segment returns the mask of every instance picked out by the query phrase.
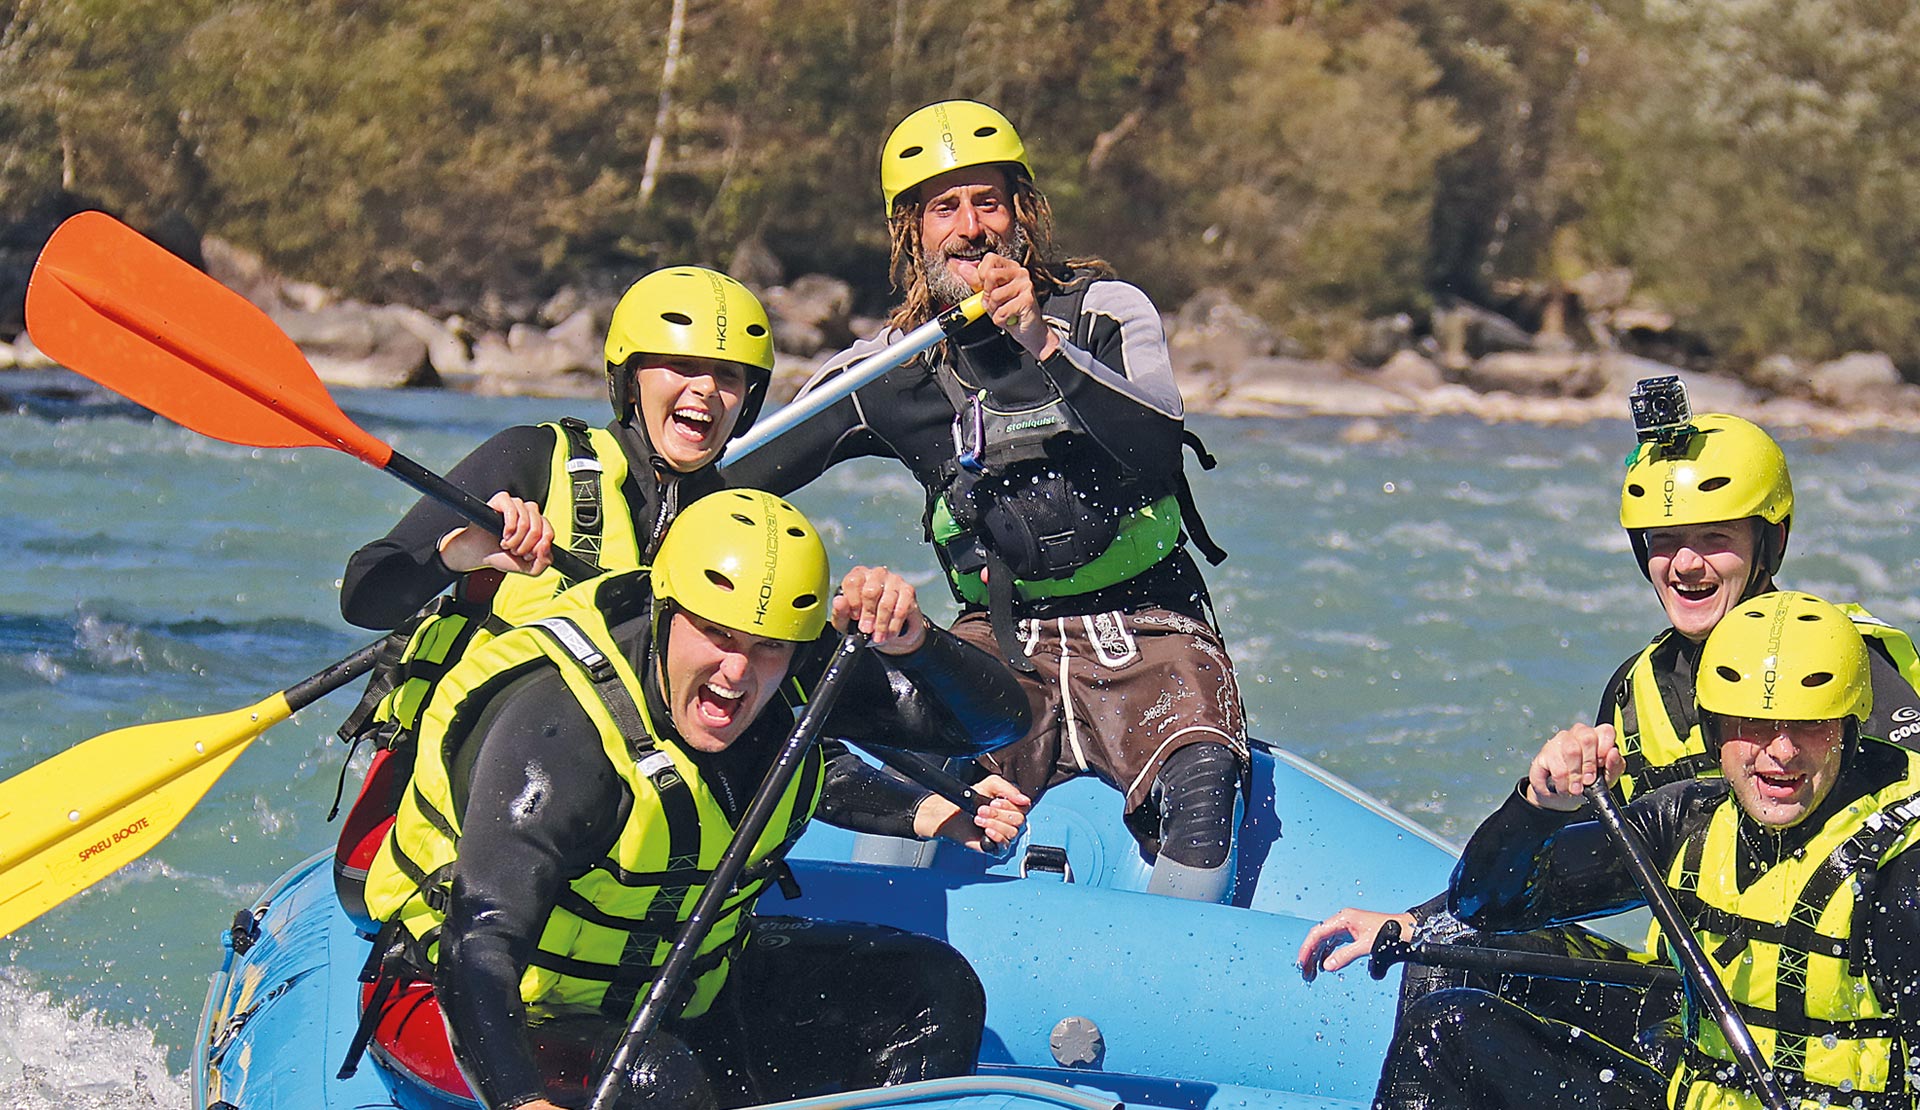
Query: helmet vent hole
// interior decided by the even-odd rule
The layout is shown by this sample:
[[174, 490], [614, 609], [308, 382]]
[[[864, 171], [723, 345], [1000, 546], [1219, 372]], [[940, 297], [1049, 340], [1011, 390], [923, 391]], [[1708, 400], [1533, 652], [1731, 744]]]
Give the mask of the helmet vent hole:
[[1743, 615], [1753, 619], [1767, 619], [1768, 614], [1764, 612], [1756, 610], [1747, 610]]
[[1717, 476], [1702, 481], [1698, 487], [1701, 492], [1714, 492], [1730, 484], [1732, 479], [1726, 476]]
[[898, 157], [903, 160], [911, 159], [919, 155], [925, 151], [925, 146], [915, 145], [903, 149], [899, 152]]
[[665, 312], [661, 314], [661, 318], [670, 323], [682, 326], [692, 325], [693, 321], [691, 317], [683, 313], [677, 312]]
[[808, 594], [798, 596], [794, 600], [793, 605], [796, 610], [805, 610], [813, 608], [819, 603], [818, 595]]
[[757, 338], [767, 334], [768, 329], [762, 325], [756, 323], [747, 325], [746, 331], [749, 335]]
[[1626, 486], [1628, 494], [1636, 498], [1645, 496], [1645, 488], [1636, 483], [1631, 483]]
[[708, 581], [717, 588], [726, 592], [732, 592], [735, 587], [731, 580], [716, 571], [710, 569], [705, 571]]
[[1822, 618], [1817, 614], [1802, 614], [1795, 619], [1802, 621], [1818, 621]]
[[1732, 668], [1722, 665], [1716, 668], [1716, 673], [1725, 681], [1732, 683], [1736, 683], [1741, 681], [1742, 677], [1740, 673]]
[[752, 526], [756, 523], [753, 519], [746, 515], [741, 513], [733, 513], [729, 515], [736, 521], [745, 525]]
[[997, 134], [998, 128], [992, 125], [984, 125], [975, 129], [973, 133], [975, 137], [984, 138]]
[[1809, 688], [1817, 688], [1833, 681], [1835, 676], [1829, 672], [1817, 672], [1806, 675], [1801, 681], [1801, 686]]

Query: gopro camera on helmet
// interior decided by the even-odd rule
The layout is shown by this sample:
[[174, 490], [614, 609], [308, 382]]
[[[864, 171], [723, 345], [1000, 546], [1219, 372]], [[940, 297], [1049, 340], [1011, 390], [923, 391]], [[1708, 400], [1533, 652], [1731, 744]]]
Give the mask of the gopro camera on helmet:
[[1637, 437], [1642, 443], [1657, 443], [1663, 448], [1669, 448], [1694, 433], [1691, 408], [1685, 385], [1676, 374], [1639, 380], [1628, 398]]

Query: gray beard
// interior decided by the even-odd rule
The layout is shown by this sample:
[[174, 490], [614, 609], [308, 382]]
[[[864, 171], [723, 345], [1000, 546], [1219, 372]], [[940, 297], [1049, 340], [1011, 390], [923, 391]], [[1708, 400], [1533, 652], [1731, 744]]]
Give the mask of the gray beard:
[[[936, 249], [922, 260], [922, 273], [934, 302], [942, 307], [958, 304], [976, 291], [953, 274], [948, 265], [950, 257], [943, 249]], [[1006, 239], [988, 232], [986, 239], [987, 247], [990, 252], [1018, 261], [1027, 254], [1028, 242], [1023, 229], [1016, 222]]]

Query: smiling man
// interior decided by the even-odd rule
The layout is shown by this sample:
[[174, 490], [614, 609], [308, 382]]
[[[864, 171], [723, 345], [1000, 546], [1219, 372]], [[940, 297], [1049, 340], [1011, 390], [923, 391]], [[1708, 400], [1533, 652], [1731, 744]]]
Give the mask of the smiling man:
[[1206, 538], [1182, 473], [1183, 410], [1158, 313], [1146, 295], [1097, 258], [1054, 260], [1049, 205], [1035, 184], [1025, 145], [1005, 115], [983, 104], [956, 99], [927, 106], [906, 117], [884, 142], [880, 169], [895, 283], [904, 296], [886, 331], [833, 358], [808, 389], [978, 290], [989, 314], [945, 346], [863, 388], [728, 470], [731, 481], [786, 494], [846, 459], [872, 455], [900, 460], [925, 489], [924, 525], [963, 611], [953, 632], [1004, 657], [1022, 672], [1036, 715], [1033, 735], [982, 762], [1036, 799], [1051, 784], [1092, 773], [1121, 790], [1128, 823], [1154, 865], [1149, 891], [1221, 901], [1229, 897], [1236, 797], [1248, 756], [1240, 694], [1189, 539], [1215, 563], [1225, 555]]
[[[466, 653], [437, 684], [420, 718], [418, 756], [396, 821], [369, 867], [365, 904], [382, 927], [383, 981], [365, 999], [372, 1046], [403, 1080], [491, 1107], [574, 1105], [593, 1086], [794, 723], [781, 687], [820, 673], [827, 623], [870, 631], [872, 643], [824, 723], [829, 734], [952, 756], [971, 755], [1017, 738], [1029, 724], [1021, 689], [1003, 663], [924, 621], [909, 584], [883, 569], [856, 567], [833, 596], [825, 551], [812, 525], [786, 502], [760, 491], [724, 490], [681, 512], [648, 569], [602, 577], [567, 591], [524, 624]], [[913, 835], [900, 785], [831, 745], [808, 753], [695, 961], [686, 992], [628, 1081], [626, 1106], [728, 1107], [970, 1072], [981, 1039], [985, 999], [966, 962], [941, 942], [876, 926], [774, 922], [768, 934], [753, 931], [759, 893], [782, 875], [784, 854], [816, 813], [876, 832]]]
[[[1737, 605], [1712, 631], [1699, 656], [1698, 709], [1721, 776], [1686, 780], [1646, 793], [1624, 810], [1792, 1105], [1912, 1108], [1920, 1097], [1920, 945], [1920, 811], [1920, 755], [1863, 734], [1874, 700], [1868, 650], [1847, 614], [1810, 595], [1779, 591]], [[1759, 1106], [1712, 1018], [1692, 1008], [1685, 1016], [1674, 1064], [1663, 1067], [1567, 1024], [1545, 1020], [1483, 990], [1455, 989], [1428, 995], [1415, 1006], [1389, 1054], [1380, 1108], [1416, 1110], [1432, 1107], [1645, 1108], [1752, 1110]], [[1628, 763], [1605, 729], [1562, 733], [1543, 746], [1516, 792], [1471, 838], [1453, 880], [1450, 905], [1469, 925], [1489, 931], [1528, 930], [1616, 910], [1644, 900], [1600, 825], [1577, 820], [1586, 792], [1617, 781]]]
[[613, 423], [598, 429], [576, 420], [507, 429], [484, 442], [447, 474], [460, 489], [497, 491], [488, 503], [504, 515], [505, 532], [496, 538], [429, 497], [417, 502], [386, 536], [359, 549], [349, 560], [341, 587], [341, 613], [350, 623], [370, 628], [395, 628], [457, 581], [511, 622], [569, 584], [548, 565], [555, 542], [606, 570], [625, 570], [644, 565], [680, 507], [722, 487], [715, 464], [729, 441], [753, 426], [770, 382], [775, 355], [767, 313], [752, 292], [730, 277], [705, 268], [680, 265], [651, 273], [631, 285], [614, 308], [604, 346]]

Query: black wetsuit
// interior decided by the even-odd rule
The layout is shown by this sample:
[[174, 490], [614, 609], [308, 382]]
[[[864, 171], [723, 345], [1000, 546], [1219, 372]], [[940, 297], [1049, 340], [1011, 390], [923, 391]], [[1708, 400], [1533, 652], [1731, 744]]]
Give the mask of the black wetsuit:
[[[1663, 1104], [1666, 1074], [1640, 1054], [1565, 1024], [1543, 1019], [1482, 990], [1456, 989], [1429, 994], [1405, 1014], [1388, 1054], [1376, 1107], [1403, 1109], [1506, 1107], [1642, 1110]], [[1517, 790], [1474, 834], [1460, 860], [1449, 894], [1450, 910], [1472, 928], [1493, 932], [1537, 930], [1645, 904], [1616, 849], [1597, 822], [1582, 820], [1584, 811], [1565, 813], [1535, 808]], [[1879, 871], [1874, 914], [1853, 927], [1866, 946], [1866, 966], [1878, 997], [1897, 1011], [1895, 1020], [1908, 1044], [1920, 1043], [1920, 1006], [1913, 1003], [1920, 962], [1920, 852], [1907, 851]], [[1781, 859], [1809, 841], [1845, 804], [1899, 781], [1907, 772], [1907, 753], [1881, 742], [1863, 742], [1827, 798], [1807, 819], [1779, 833], [1754, 829], [1740, 841], [1739, 883], [1746, 887], [1767, 864], [1755, 846], [1764, 845]], [[1664, 876], [1687, 836], [1702, 827], [1729, 792], [1723, 779], [1705, 778], [1667, 786], [1636, 798], [1623, 813], [1646, 844], [1656, 869]]]
[[[439, 539], [469, 522], [434, 499], [421, 498], [384, 537], [362, 547], [350, 557], [341, 583], [341, 614], [351, 624], [370, 629], [394, 629], [459, 578], [440, 560]], [[547, 426], [511, 426], [487, 440], [446, 473], [450, 482], [484, 500], [501, 490], [537, 504], [547, 513], [556, 432]], [[636, 535], [647, 537], [646, 553], [650, 555], [677, 509], [723, 487], [717, 468], [709, 466], [685, 475], [673, 469], [652, 449], [645, 434], [634, 421], [607, 425], [630, 462], [622, 491], [633, 516]]]
[[[464, 828], [434, 983], [453, 1043], [471, 1083], [489, 1106], [511, 1106], [546, 1094], [541, 1069], [529, 1045], [517, 983], [552, 907], [570, 880], [607, 858], [634, 799], [603, 753], [601, 734], [553, 667], [543, 667], [508, 684], [484, 706], [453, 764], [453, 785]], [[928, 939], [862, 925], [828, 943], [828, 953], [852, 959], [864, 951], [878, 964], [841, 963], [833, 981], [815, 982], [825, 961], [817, 945], [751, 946], [712, 1012], [692, 1023], [669, 1021], [661, 1044], [687, 1043], [707, 1067], [707, 1082], [726, 1106], [796, 1097], [811, 1091], [780, 1085], [826, 1072], [875, 1082], [965, 1073], [974, 1064], [984, 1013], [978, 982], [955, 953]], [[825, 724], [829, 734], [902, 746], [905, 737], [935, 755], [977, 750], [1016, 737], [1027, 725], [1024, 696], [1006, 667], [940, 629], [929, 628], [927, 644], [907, 657], [866, 654]], [[872, 831], [909, 836], [916, 789], [898, 784], [839, 748], [829, 762], [820, 815]], [[776, 700], [725, 753], [691, 754], [731, 820], [743, 813], [793, 720]], [[712, 1060], [765, 1033], [760, 1024], [798, 1004], [805, 1024], [782, 1029], [815, 1063], [742, 1078], [737, 1069]], [[661, 1065], [649, 1070], [664, 1105], [701, 1105], [700, 1080], [681, 1069]], [[615, 637], [638, 655], [649, 631], [642, 615], [615, 625]], [[656, 723], [669, 720], [644, 666]], [[608, 1049], [620, 1029], [598, 1022]], [[817, 653], [801, 677], [810, 684], [818, 669]]]
[[[1575, 1024], [1604, 1039], [1624, 1043], [1678, 1011], [1679, 998], [1670, 991], [1653, 991], [1604, 984], [1518, 977], [1502, 980], [1488, 975], [1409, 965], [1403, 979], [1400, 1006], [1402, 1015], [1425, 994], [1450, 987], [1470, 986], [1495, 992], [1539, 1016]], [[1630, 949], [1581, 927], [1485, 936], [1442, 915], [1447, 897], [1443, 894], [1410, 910], [1430, 943], [1480, 945], [1547, 954], [1606, 959], [1625, 959]], [[1905, 747], [1920, 747], [1912, 723], [1920, 720], [1920, 694], [1901, 676], [1876, 639], [1867, 638], [1874, 702], [1865, 733], [1875, 736], [1901, 735]], [[1678, 634], [1669, 634], [1657, 646], [1650, 663], [1663, 705], [1677, 732], [1684, 736], [1699, 723], [1694, 697], [1695, 667], [1703, 645]], [[1594, 723], [1611, 723], [1640, 654], [1636, 652], [1617, 669], [1603, 691]]]
[[[1231, 664], [1213, 621], [1201, 572], [1184, 543], [1174, 543], [1166, 556], [1124, 581], [1062, 596], [1013, 598], [1009, 617], [1021, 624], [1016, 647], [1006, 614], [964, 599], [956, 633], [1033, 667], [1035, 734], [981, 762], [1037, 799], [1050, 785], [1093, 772], [1123, 791], [1130, 825], [1148, 849], [1208, 877], [1153, 886], [1171, 893], [1190, 883], [1198, 897], [1224, 897], [1237, 781], [1248, 761], [1245, 721]], [[909, 468], [933, 501], [956, 479], [955, 396], [985, 390], [996, 408], [1021, 412], [1059, 398], [1079, 430], [1050, 442], [1045, 474], [1048, 507], [1084, 502], [1086, 513], [1111, 524], [1133, 510], [1176, 493], [1181, 481], [1184, 415], [1157, 311], [1140, 289], [1118, 280], [1089, 280], [1045, 299], [1041, 311], [1063, 336], [1056, 352], [1039, 361], [989, 321], [977, 322], [955, 341], [864, 386], [727, 470], [728, 482], [786, 495], [845, 460], [866, 456], [896, 458]], [[898, 337], [891, 329], [834, 357], [809, 384], [810, 389]], [[1078, 531], [1051, 517], [1029, 527], [1062, 535]], [[1018, 566], [999, 540], [981, 536], [988, 550]]]

